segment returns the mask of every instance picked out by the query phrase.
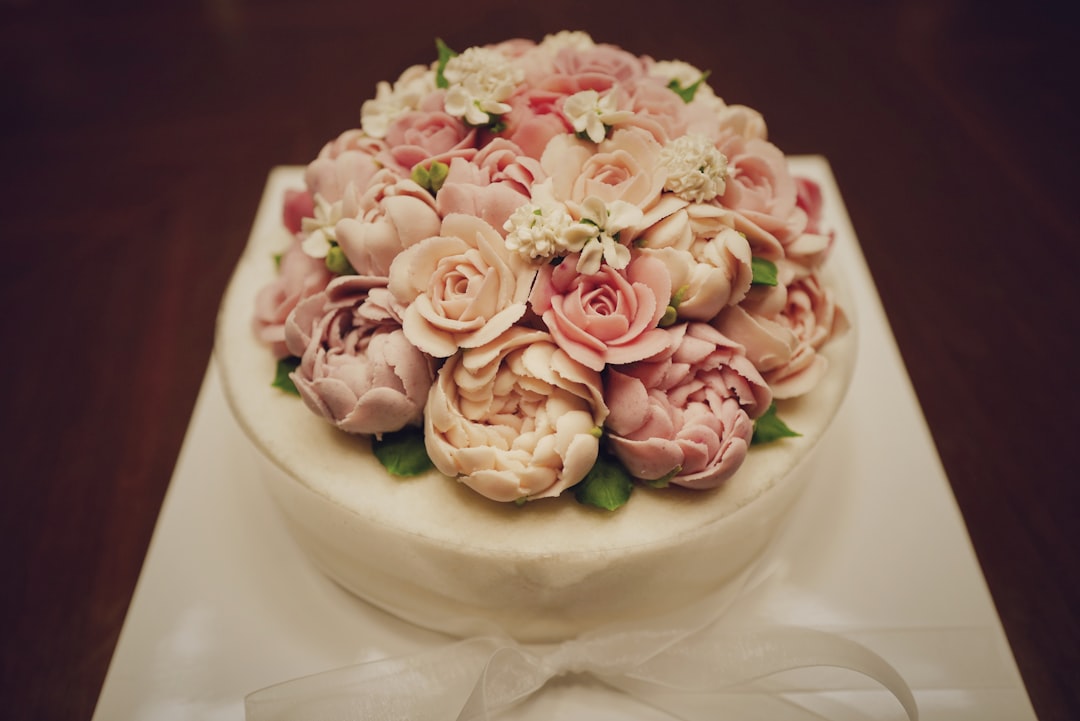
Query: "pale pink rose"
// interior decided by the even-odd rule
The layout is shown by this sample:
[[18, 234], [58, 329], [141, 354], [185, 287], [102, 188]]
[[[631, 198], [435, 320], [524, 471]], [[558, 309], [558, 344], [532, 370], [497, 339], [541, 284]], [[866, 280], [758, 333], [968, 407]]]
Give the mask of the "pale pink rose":
[[421, 422], [424, 405], [434, 377], [432, 360], [413, 346], [395, 323], [371, 322], [371, 314], [363, 310], [370, 292], [380, 290], [379, 279], [351, 275], [338, 277], [329, 284], [324, 292], [302, 301], [290, 316], [286, 327], [286, 339], [290, 352], [301, 357], [301, 364], [290, 376], [307, 406], [335, 426], [347, 432], [378, 435]]
[[823, 206], [823, 198], [820, 186], [816, 181], [803, 177], [794, 177], [796, 188], [797, 205], [807, 214], [806, 232], [813, 233], [819, 233], [823, 230], [821, 226]]
[[595, 85], [606, 83], [608, 87], [618, 84], [628, 87], [633, 85], [646, 76], [647, 61], [614, 45], [600, 44], [588, 49], [564, 48], [557, 53], [553, 62], [553, 69], [557, 76], [563, 76], [575, 79], [584, 86], [588, 85], [595, 89]]
[[447, 178], [437, 195], [437, 209], [442, 218], [454, 213], [463, 213], [479, 217], [495, 228], [501, 228], [512, 213], [531, 199], [531, 188], [546, 177], [538, 161], [522, 155], [521, 150], [508, 140], [497, 138], [478, 152], [471, 162], [458, 157], [451, 161]]
[[737, 136], [747, 140], [755, 139], [765, 141], [767, 137], [767, 127], [763, 117], [757, 110], [743, 105], [729, 105], [724, 107], [717, 113], [719, 137]]
[[784, 244], [800, 234], [805, 227], [806, 216], [796, 205], [796, 184], [788, 168], [786, 156], [776, 146], [764, 140], [729, 137], [718, 146], [728, 161], [728, 178], [724, 193], [716, 199], [720, 204], [733, 210], [746, 221], [745, 226], [738, 229], [749, 234], [760, 231], [769, 234]]
[[647, 358], [663, 351], [671, 340], [668, 334], [657, 327], [671, 298], [671, 280], [664, 263], [654, 258], [636, 255], [624, 270], [615, 270], [605, 262], [596, 273], [589, 275], [578, 274], [576, 258], [570, 257], [556, 266], [548, 264], [541, 268], [529, 299], [533, 311], [541, 317], [557, 343], [577, 362], [598, 371], [610, 363], [628, 363]]
[[771, 402], [771, 393], [762, 376], [742, 352], [741, 347], [705, 323], [676, 324], [665, 331], [672, 336], [671, 351], [659, 357], [626, 366], [609, 368], [605, 377], [605, 396], [611, 408], [605, 427], [612, 451], [634, 477], [651, 482], [667, 478], [671, 483], [695, 489], [714, 488], [732, 475], [746, 458], [753, 431], [752, 419], [766, 411]]
[[566, 96], [562, 94], [525, 85], [522, 85], [507, 102], [512, 109], [501, 117], [506, 126], [503, 135], [522, 149], [523, 154], [535, 159], [540, 159], [547, 144], [555, 136], [572, 133], [573, 129], [560, 111], [561, 102]]
[[308, 190], [289, 189], [285, 191], [282, 219], [283, 224], [288, 231], [294, 235], [301, 232], [303, 217], [314, 217], [314, 200], [312, 195]]
[[798, 339], [790, 328], [778, 321], [751, 313], [741, 305], [725, 307], [711, 324], [724, 335], [743, 346], [746, 355], [754, 365], [763, 373], [779, 368], [789, 363], [798, 346]]
[[383, 166], [378, 158], [389, 151], [385, 142], [367, 136], [360, 129], [346, 131], [323, 147], [318, 157], [306, 166], [305, 179], [308, 190], [313, 196], [318, 194], [328, 202], [332, 203], [342, 198], [346, 187], [351, 184], [361, 193], [366, 190], [370, 182]]
[[[468, 127], [463, 121], [444, 112], [440, 98], [437, 103], [426, 100], [421, 109], [407, 112], [395, 119], [387, 130], [386, 141], [390, 149], [388, 153], [380, 157], [399, 167], [409, 174], [417, 164], [426, 163], [434, 159], [447, 163], [451, 157], [470, 157], [475, 151], [476, 129]], [[441, 91], [432, 95], [442, 95]], [[429, 105], [436, 106], [429, 109]]]
[[553, 180], [553, 188], [557, 197], [579, 204], [589, 197], [597, 197], [609, 204], [620, 199], [645, 211], [659, 199], [666, 177], [666, 171], [659, 162], [661, 146], [650, 133], [639, 128], [618, 129], [593, 149], [592, 144], [577, 140], [570, 136], [555, 137], [548, 145], [541, 159], [541, 166]]
[[829, 339], [845, 331], [848, 326], [846, 316], [837, 304], [832, 290], [824, 285], [815, 274], [795, 281], [787, 287], [787, 301], [776, 321], [791, 330], [797, 340], [797, 344], [788, 362], [767, 372], [765, 377], [777, 398], [789, 398], [803, 395], [813, 389], [827, 371], [827, 358], [817, 353]]
[[403, 327], [407, 336], [417, 347], [435, 357], [448, 357], [460, 348], [473, 348], [487, 343], [500, 335], [523, 316], [527, 308], [526, 302], [535, 271], [520, 254], [508, 250], [500, 233], [478, 217], [456, 214], [444, 218], [439, 235], [428, 238], [403, 251], [390, 267], [389, 288], [396, 298], [406, 309], [403, 315]]
[[687, 250], [674, 247], [658, 248], [642, 247], [642, 254], [657, 258], [665, 264], [671, 277], [673, 292], [679, 300], [676, 313], [680, 320], [709, 321], [726, 306], [740, 302], [749, 290], [752, 282], [751, 251], [746, 238], [728, 227], [712, 238], [696, 237]]
[[584, 478], [598, 458], [599, 428], [607, 415], [599, 374], [576, 363], [554, 344], [546, 332], [513, 326], [484, 346], [451, 356], [441, 368], [425, 407], [425, 439], [429, 456], [441, 472], [457, 479], [488, 498], [503, 502], [556, 496]]
[[686, 134], [689, 122], [688, 105], [682, 98], [666, 86], [662, 80], [652, 77], [642, 79], [632, 90], [629, 101], [629, 106], [635, 113], [632, 124], [650, 131], [661, 145], [672, 139]]
[[367, 192], [360, 194], [347, 194], [343, 201], [343, 217], [335, 226], [336, 240], [352, 266], [359, 274], [387, 278], [393, 261], [402, 250], [438, 232], [442, 222], [430, 193], [410, 179], [401, 178], [391, 171], [385, 170], [374, 178]]
[[288, 249], [281, 257], [276, 278], [257, 292], [253, 324], [258, 338], [269, 345], [275, 357], [282, 358], [290, 354], [285, 343], [285, 320], [301, 300], [321, 292], [331, 279], [331, 274], [326, 267], [324, 260], [313, 258], [304, 253], [299, 242], [295, 239]]

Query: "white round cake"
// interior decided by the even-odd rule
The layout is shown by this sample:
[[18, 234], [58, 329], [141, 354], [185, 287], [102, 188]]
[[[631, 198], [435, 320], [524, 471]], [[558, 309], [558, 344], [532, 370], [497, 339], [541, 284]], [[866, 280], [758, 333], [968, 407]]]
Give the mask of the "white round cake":
[[[428, 68], [412, 69], [365, 107], [365, 126], [332, 142], [308, 168], [279, 168], [272, 176], [255, 228], [223, 301], [214, 353], [230, 406], [264, 465], [266, 481], [297, 541], [317, 565], [349, 591], [413, 623], [460, 636], [498, 629], [523, 641], [557, 641], [610, 622], [649, 618], [714, 594], [756, 557], [775, 534], [810, 475], [810, 453], [838, 410], [852, 374], [856, 345], [820, 269], [830, 243], [797, 183], [768, 191], [791, 200], [774, 226], [766, 216], [785, 198], [751, 210], [739, 182], [778, 152], [764, 140], [764, 125], [751, 110], [726, 105], [684, 67], [635, 58], [641, 79], [597, 81], [598, 67], [621, 67], [635, 57], [572, 32], [537, 43], [515, 41], [484, 49], [527, 68], [507, 81], [512, 95], [477, 104], [486, 116], [456, 115], [457, 73], [482, 73], [484, 54], [448, 54]], [[392, 476], [370, 450], [389, 411], [363, 413], [320, 395], [327, 348], [319, 323], [294, 310], [310, 297], [329, 308], [328, 288], [344, 275], [361, 284], [363, 301], [381, 292], [379, 310], [430, 362], [431, 383], [405, 425], [422, 428], [435, 469], [408, 477]], [[475, 412], [461, 433], [440, 426], [447, 397], [457, 391], [448, 369], [463, 366], [521, 326], [523, 336], [553, 349], [553, 368], [573, 367], [575, 399], [560, 418], [584, 418], [581, 430], [568, 432], [557, 417], [515, 477], [512, 463], [474, 473], [476, 434], [487, 420]], [[678, 352], [654, 346], [693, 326], [726, 354], [721, 369], [748, 368], [702, 403], [735, 410], [714, 424], [721, 443], [701, 472], [690, 473], [695, 447], [679, 434], [703, 420], [676, 413], [671, 442], [658, 451], [638, 436], [623, 398], [659, 357], [678, 371], [670, 389], [698, 371], [676, 363]], [[655, 307], [638, 343], [583, 352], [558, 318], [559, 272], [643, 287], [644, 259], [670, 271]], [[471, 257], [497, 258], [528, 281], [466, 338], [460, 318], [431, 320], [431, 308], [459, 307], [431, 302], [423, 282], [472, 293], [440, 276], [437, 253], [464, 241]], [[607, 511], [573, 499], [587, 469], [577, 458], [609, 447], [636, 480], [626, 504]], [[455, 179], [496, 136], [510, 158], [496, 164], [518, 195], [490, 202], [464, 201]], [[653, 157], [653, 165], [623, 174], [618, 198], [594, 199], [612, 174], [595, 174], [584, 197], [559, 169], [592, 151], [630, 158]], [[258, 313], [255, 299], [285, 271], [278, 260], [297, 249], [327, 264], [303, 290], [278, 295], [279, 328]], [[423, 141], [391, 142], [405, 115], [432, 112], [455, 119], [469, 142], [420, 152]], [[572, 76], [576, 81], [543, 86], [554, 118], [541, 143], [510, 110], [519, 94], [533, 91], [531, 64], [541, 62], [545, 77]], [[547, 252], [515, 217], [553, 217], [552, 194], [566, 217], [554, 251]], [[386, 199], [419, 196], [416, 186], [430, 195], [431, 226], [405, 241], [405, 223], [424, 225], [424, 211], [403, 221]], [[749, 426], [774, 403], [778, 417], [799, 435], [749, 446]], [[663, 103], [641, 104], [647, 77], [691, 111], [679, 124], [662, 115]], [[671, 128], [708, 127], [698, 116], [706, 111], [720, 118], [702, 157]], [[828, 328], [810, 328], [782, 308], [805, 296], [810, 282], [824, 307], [808, 313]], [[305, 400], [274, 387], [276, 354], [298, 356], [294, 379]], [[384, 263], [372, 248], [387, 236], [365, 231], [393, 220], [401, 247]], [[690, 151], [699, 175], [704, 156], [720, 168], [704, 181], [671, 170]], [[606, 83], [593, 124], [573, 110]], [[425, 185], [415, 168], [437, 173], [434, 157], [451, 173], [445, 182]], [[750, 277], [750, 255], [767, 260], [777, 278]], [[685, 256], [711, 272], [703, 286], [677, 259]], [[542, 425], [531, 417], [510, 442], [516, 448]], [[728, 248], [727, 265], [714, 260], [716, 246], [729, 230]], [[645, 190], [624, 187], [643, 174], [656, 180]], [[286, 189], [308, 197], [308, 205], [286, 202]], [[400, 411], [410, 390], [400, 390], [388, 407]], [[676, 91], [698, 84], [696, 100]], [[348, 318], [366, 316], [357, 301]], [[393, 162], [400, 177], [384, 177]]]

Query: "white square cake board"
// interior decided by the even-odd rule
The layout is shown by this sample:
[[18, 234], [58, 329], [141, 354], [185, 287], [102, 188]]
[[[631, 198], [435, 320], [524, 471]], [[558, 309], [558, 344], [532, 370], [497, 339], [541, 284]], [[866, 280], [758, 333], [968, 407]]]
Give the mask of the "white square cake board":
[[[780, 623], [822, 628], [877, 629], [865, 644], [891, 662], [912, 685], [923, 720], [1018, 721], [1035, 718], [941, 465], [826, 159], [807, 155], [790, 161], [794, 172], [820, 182], [825, 200], [826, 226], [837, 230], [837, 245], [831, 261], [851, 280], [859, 337], [858, 367], [844, 407], [818, 450], [818, 466], [829, 472], [813, 480], [779, 543], [788, 545], [789, 573], [767, 593], [756, 613]], [[450, 643], [448, 637], [412, 626], [351, 596], [316, 570], [293, 543], [257, 473], [241, 430], [234, 424], [212, 363], [207, 373], [93, 719], [100, 721], [242, 720], [244, 695], [279, 682], [364, 661], [415, 653]], [[586, 678], [561, 677], [505, 718], [669, 718]], [[280, 168], [271, 173], [255, 227], [278, 221], [282, 189], [301, 185], [300, 168]], [[860, 718], [903, 719], [899, 705], [864, 692]]]

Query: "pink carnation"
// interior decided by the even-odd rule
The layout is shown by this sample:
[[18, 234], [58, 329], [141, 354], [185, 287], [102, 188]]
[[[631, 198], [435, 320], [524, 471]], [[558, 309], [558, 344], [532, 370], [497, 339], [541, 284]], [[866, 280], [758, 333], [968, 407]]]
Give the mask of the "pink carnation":
[[285, 342], [285, 322], [289, 315], [300, 301], [322, 291], [330, 280], [331, 275], [322, 259], [312, 258], [303, 252], [299, 242], [295, 241], [281, 258], [277, 277], [257, 292], [253, 322], [257, 335], [262, 342], [269, 344], [274, 355], [279, 358], [289, 355]]
[[688, 488], [703, 489], [716, 487], [738, 470], [747, 455], [753, 431], [752, 419], [764, 412], [772, 402], [769, 387], [739, 346], [705, 323], [677, 324], [665, 332], [671, 335], [671, 351], [663, 356], [623, 367], [608, 368], [604, 392], [610, 408], [606, 426], [612, 450], [633, 476], [648, 481], [663, 479]]

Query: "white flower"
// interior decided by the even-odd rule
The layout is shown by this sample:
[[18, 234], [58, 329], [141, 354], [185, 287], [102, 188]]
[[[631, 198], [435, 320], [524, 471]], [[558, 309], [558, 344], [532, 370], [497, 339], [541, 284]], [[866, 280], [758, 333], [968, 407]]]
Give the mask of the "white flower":
[[704, 81], [706, 73], [691, 64], [677, 60], [667, 60], [653, 63], [649, 68], [648, 72], [650, 76], [660, 78], [668, 85], [674, 80], [679, 87], [685, 89], [692, 86], [700, 81], [694, 95], [694, 99], [716, 105], [718, 110], [724, 106], [723, 101], [718, 98], [710, 85]]
[[509, 112], [512, 107], [505, 103], [524, 79], [524, 71], [504, 55], [494, 49], [474, 47], [448, 60], [442, 74], [449, 83], [445, 100], [445, 110], [450, 115], [463, 118], [473, 126], [487, 125], [493, 117]]
[[302, 219], [301, 232], [305, 237], [302, 243], [302, 249], [304, 253], [313, 258], [326, 258], [332, 246], [336, 244], [336, 224], [342, 217], [342, 201], [331, 203], [317, 193], [314, 198], [314, 217], [306, 217]]
[[565, 30], [554, 34], [549, 34], [545, 36], [539, 45], [543, 49], [554, 55], [566, 47], [580, 52], [589, 50], [595, 47], [594, 39], [585, 31], [571, 31]]
[[633, 116], [632, 111], [618, 111], [613, 91], [601, 96], [596, 90], [584, 90], [569, 96], [564, 103], [563, 111], [576, 133], [585, 133], [589, 139], [595, 143], [601, 142], [606, 135], [607, 127], [618, 125]]
[[630, 249], [615, 237], [622, 231], [634, 227], [642, 221], [643, 213], [637, 206], [618, 200], [607, 205], [599, 198], [591, 196], [582, 203], [582, 216], [580, 224], [594, 226], [598, 231], [581, 249], [577, 265], [577, 271], [588, 276], [595, 273], [599, 270], [602, 260], [616, 270], [624, 269], [630, 262]]
[[667, 144], [660, 152], [660, 164], [668, 171], [664, 187], [685, 200], [692, 202], [706, 202], [724, 193], [727, 175], [727, 160], [710, 139], [703, 135], [691, 134], [679, 138]]
[[387, 81], [378, 82], [375, 97], [364, 102], [361, 109], [361, 127], [368, 136], [375, 138], [384, 138], [389, 125], [398, 117], [407, 112], [418, 108], [422, 99], [436, 88], [434, 71], [422, 65], [415, 65], [405, 70], [392, 87]]

